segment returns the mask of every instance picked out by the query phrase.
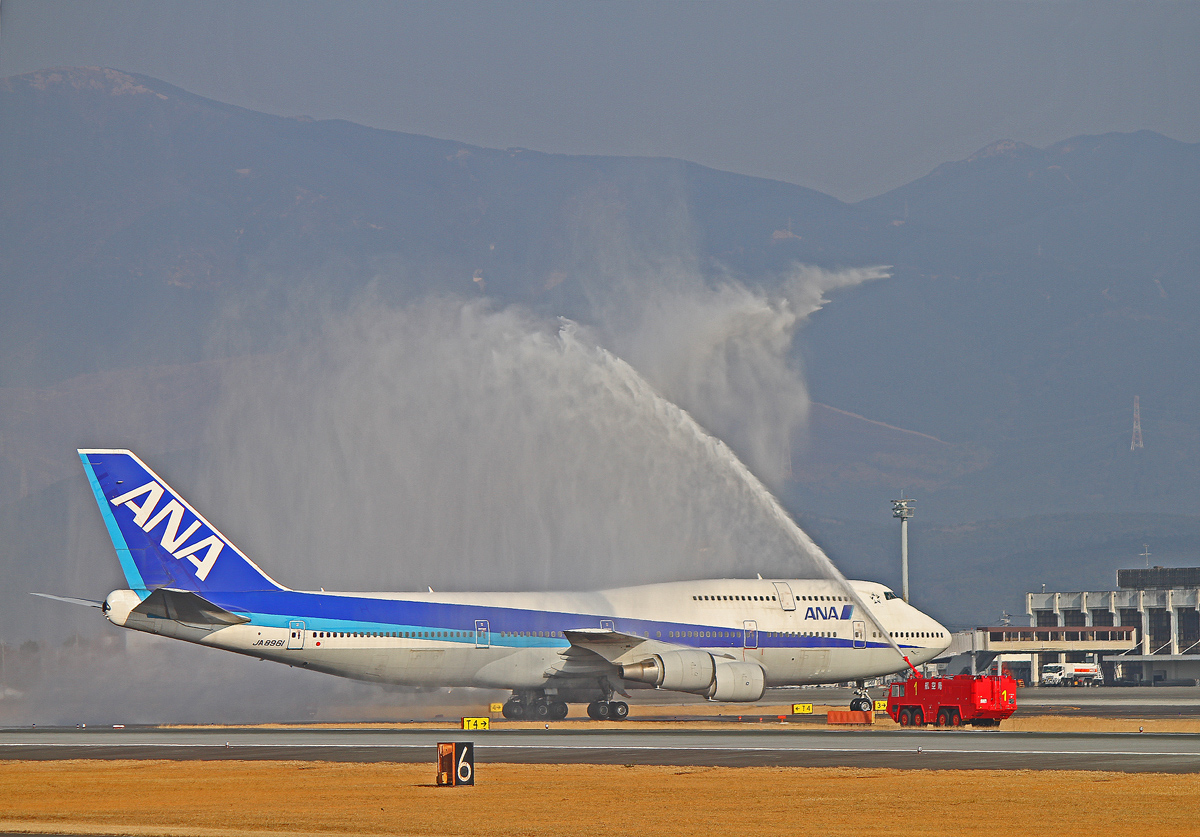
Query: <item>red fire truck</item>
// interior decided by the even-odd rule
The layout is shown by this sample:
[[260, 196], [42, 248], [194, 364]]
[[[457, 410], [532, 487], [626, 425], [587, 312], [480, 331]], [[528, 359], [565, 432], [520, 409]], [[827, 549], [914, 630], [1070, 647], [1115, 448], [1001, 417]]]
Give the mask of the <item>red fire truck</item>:
[[949, 677], [923, 677], [914, 673], [905, 681], [893, 683], [889, 690], [887, 700], [887, 714], [902, 727], [921, 726], [931, 723], [944, 727], [957, 727], [968, 723], [974, 726], [999, 726], [1001, 721], [1011, 716], [1016, 710], [1016, 680], [1009, 675], [973, 676], [966, 674]]

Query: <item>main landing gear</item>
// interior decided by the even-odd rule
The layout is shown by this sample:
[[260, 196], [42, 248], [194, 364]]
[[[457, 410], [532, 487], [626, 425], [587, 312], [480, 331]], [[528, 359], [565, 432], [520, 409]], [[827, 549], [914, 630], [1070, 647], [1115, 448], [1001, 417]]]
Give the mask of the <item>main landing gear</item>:
[[[516, 693], [503, 705], [502, 714], [505, 719], [514, 720], [555, 721], [565, 719], [568, 714], [568, 704], [558, 696], [535, 693]], [[591, 702], [587, 708], [587, 716], [594, 720], [607, 720], [620, 721], [628, 717], [630, 707], [624, 701], [616, 700], [600, 699]]]
[[522, 700], [519, 696], [515, 696], [504, 704], [502, 712], [504, 718], [512, 720], [562, 720], [568, 716], [568, 706], [564, 701], [553, 700], [546, 696], [537, 697], [529, 701]]
[[588, 717], [594, 720], [612, 720], [619, 721], [627, 718], [629, 711], [628, 704], [623, 701], [611, 701], [599, 700], [589, 704], [587, 710]]

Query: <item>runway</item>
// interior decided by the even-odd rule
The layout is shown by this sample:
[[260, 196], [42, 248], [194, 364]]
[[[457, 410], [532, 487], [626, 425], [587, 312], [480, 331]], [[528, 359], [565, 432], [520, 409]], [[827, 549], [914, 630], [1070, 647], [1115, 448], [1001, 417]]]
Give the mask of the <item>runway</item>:
[[335, 729], [307, 727], [276, 729], [216, 728], [192, 729], [156, 728], [116, 729], [0, 729], [0, 760], [100, 759], [277, 760], [432, 763], [438, 741], [467, 740], [474, 741], [477, 763], [537, 763], [848, 767], [915, 769], [1040, 769], [1186, 773], [1200, 772], [1200, 734], [1180, 734], [1007, 732], [1000, 730], [828, 730], [782, 724], [776, 729], [683, 730], [629, 729], [501, 729], [471, 733], [442, 729]]

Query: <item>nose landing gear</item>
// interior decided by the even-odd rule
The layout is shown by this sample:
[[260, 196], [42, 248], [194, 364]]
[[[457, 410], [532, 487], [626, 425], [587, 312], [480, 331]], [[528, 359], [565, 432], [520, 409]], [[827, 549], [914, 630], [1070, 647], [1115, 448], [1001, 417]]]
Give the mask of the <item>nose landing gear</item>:
[[874, 703], [861, 680], [856, 685], [849, 707], [851, 711], [872, 711], [874, 708]]

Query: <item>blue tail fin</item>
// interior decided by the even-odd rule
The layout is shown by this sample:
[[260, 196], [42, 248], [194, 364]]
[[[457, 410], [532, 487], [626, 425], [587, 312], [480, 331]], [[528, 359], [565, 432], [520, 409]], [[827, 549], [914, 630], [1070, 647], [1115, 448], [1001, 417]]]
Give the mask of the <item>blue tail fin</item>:
[[217, 591], [248, 591], [285, 589], [265, 574], [129, 450], [78, 450], [129, 586], [144, 598], [150, 591], [161, 587], [198, 592]]

